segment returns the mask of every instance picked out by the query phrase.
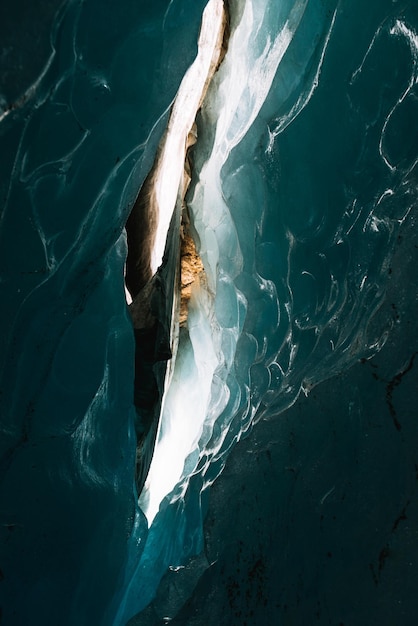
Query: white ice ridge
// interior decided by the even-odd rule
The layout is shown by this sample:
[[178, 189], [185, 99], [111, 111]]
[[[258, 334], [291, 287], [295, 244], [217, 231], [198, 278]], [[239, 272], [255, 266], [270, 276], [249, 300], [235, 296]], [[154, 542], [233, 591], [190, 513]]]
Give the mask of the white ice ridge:
[[198, 42], [198, 51], [196, 59], [186, 73], [182, 81], [173, 106], [167, 130], [157, 166], [155, 184], [155, 190], [158, 214], [158, 222], [153, 250], [151, 256], [151, 268], [154, 275], [162, 262], [169, 226], [174, 209], [184, 167], [187, 138], [195, 119], [197, 111], [201, 103], [213, 64], [219, 53], [219, 44], [222, 39], [223, 15], [223, 0], [210, 0], [203, 13], [201, 29]]
[[[139, 504], [146, 516], [150, 525], [157, 513], [164, 497], [171, 492], [180, 481], [184, 471], [186, 458], [197, 449], [210, 398], [213, 375], [218, 363], [218, 358], [213, 345], [210, 317], [210, 304], [203, 289], [199, 294], [206, 302], [201, 302], [199, 307], [189, 313], [188, 322], [191, 342], [181, 338], [173, 374], [167, 391], [164, 397], [161, 420], [152, 462], [145, 486], [139, 500]], [[196, 463], [196, 457], [192, 462], [192, 471]]]
[[[387, 167], [392, 171], [396, 170], [395, 165], [390, 162], [390, 159], [384, 148], [384, 140], [387, 128], [390, 123], [392, 117], [397, 109], [412, 92], [418, 82], [418, 35], [401, 20], [396, 20], [395, 24], [390, 30], [390, 34], [396, 36], [405, 37], [410, 49], [413, 64], [412, 73], [407, 87], [393, 107], [387, 116], [383, 126], [379, 143], [379, 148], [380, 154]], [[410, 171], [416, 166], [417, 158], [410, 167]]]
[[228, 78], [221, 87], [220, 94], [224, 99], [225, 105], [219, 113], [217, 125], [217, 138], [215, 142], [221, 150], [224, 161], [229, 153], [244, 137], [255, 120], [270, 90], [279, 65], [291, 42], [305, 12], [309, 0], [298, 0], [290, 10], [287, 17], [275, 33], [275, 27], [282, 17], [281, 12], [287, 10], [287, 2], [275, 10], [276, 16], [271, 16], [267, 2], [245, 2], [241, 21], [230, 42], [229, 48], [230, 52], [225, 60], [227, 66]]

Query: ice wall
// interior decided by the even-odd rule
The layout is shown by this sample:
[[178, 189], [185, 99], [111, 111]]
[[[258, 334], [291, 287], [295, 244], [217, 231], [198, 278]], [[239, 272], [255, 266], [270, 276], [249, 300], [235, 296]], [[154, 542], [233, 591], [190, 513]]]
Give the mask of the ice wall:
[[[193, 152], [195, 173], [188, 197], [209, 287], [196, 292], [189, 334], [183, 338], [183, 359], [176, 364], [179, 374], [169, 392], [162, 418], [161, 440], [140, 502], [153, 520], [157, 508], [151, 496], [176, 483], [173, 474], [162, 480], [172, 440], [173, 468], [182, 464], [189, 434], [189, 449], [178, 484], [167, 495], [151, 528], [143, 559], [153, 560], [158, 545], [159, 558], [177, 566], [203, 547], [203, 536], [196, 528], [205, 509], [205, 490], [219, 474], [232, 447], [257, 419], [274, 417], [292, 405], [302, 391], [307, 397], [315, 385], [379, 351], [393, 324], [392, 315], [380, 314], [399, 228], [416, 204], [416, 148], [409, 148], [409, 129], [414, 128], [417, 50], [414, 12], [388, 4], [374, 6], [366, 25], [356, 27], [362, 20], [362, 9], [339, 3], [282, 2], [279, 9], [268, 2], [230, 2], [232, 21], [228, 52], [198, 117], [198, 141]], [[186, 551], [178, 553], [166, 527], [176, 531]], [[207, 370], [212, 371], [212, 388], [207, 395]], [[352, 48], [353, 31], [361, 43]], [[209, 320], [211, 334], [204, 333]], [[162, 601], [166, 614], [169, 601]]]
[[[399, 225], [410, 217], [416, 204], [416, 156], [417, 10], [413, 2], [340, 2], [231, 0], [231, 45], [198, 119], [198, 142], [193, 152], [194, 172], [188, 200], [208, 281], [192, 299], [188, 332], [183, 331], [165, 411], [174, 419], [164, 430], [181, 430], [176, 418], [200, 416], [179, 465], [176, 484], [168, 487], [149, 532], [134, 489], [133, 333], [126, 310], [123, 282], [125, 247], [123, 227], [139, 188], [151, 166], [178, 84], [195, 55], [199, 22], [205, 2], [126, 2], [110, 7], [100, 2], [66, 2], [52, 30], [50, 54], [43, 71], [21, 88], [5, 84], [1, 120], [1, 192], [4, 203], [0, 224], [2, 310], [1, 357], [1, 483], [3, 620], [15, 624], [124, 624], [153, 599], [160, 579], [171, 565], [173, 573], [204, 546], [203, 523], [209, 486], [223, 469], [229, 452], [256, 419], [274, 417], [294, 403], [298, 395], [379, 349], [394, 321], [389, 315], [375, 315], [382, 303]], [[153, 606], [154, 623], [176, 616], [208, 563], [203, 556], [173, 603], [161, 602]], [[173, 466], [163, 456], [162, 470], [169, 474]], [[143, 496], [144, 507], [152, 487], [152, 480]]]
[[[20, 29], [20, 17], [30, 10], [33, 21], [42, 25], [44, 14], [40, 3], [38, 15], [22, 3], [20, 9], [13, 4], [1, 23], [16, 33], [15, 43], [33, 73], [19, 72], [19, 64], [10, 72], [8, 50], [3, 54], [0, 169], [2, 210], [0, 223], [1, 319], [0, 369], [1, 409], [1, 585], [3, 621], [8, 624], [113, 624], [130, 553], [140, 554], [147, 526], [137, 505], [134, 484], [135, 448], [133, 393], [134, 339], [125, 301], [123, 275], [126, 248], [123, 227], [140, 186], [150, 168], [178, 85], [195, 55], [203, 2], [134, 2], [111, 3], [66, 1], [40, 49], [30, 30]], [[43, 53], [46, 65], [40, 70], [30, 58]]]

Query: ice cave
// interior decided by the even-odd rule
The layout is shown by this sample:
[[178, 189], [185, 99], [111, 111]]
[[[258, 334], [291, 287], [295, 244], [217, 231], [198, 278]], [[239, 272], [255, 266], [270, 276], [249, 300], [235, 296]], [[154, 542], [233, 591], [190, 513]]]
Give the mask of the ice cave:
[[1, 0], [0, 7], [0, 518], [0, 625], [14, 626], [415, 626], [418, 622], [418, 254], [418, 1], [410, 0]]

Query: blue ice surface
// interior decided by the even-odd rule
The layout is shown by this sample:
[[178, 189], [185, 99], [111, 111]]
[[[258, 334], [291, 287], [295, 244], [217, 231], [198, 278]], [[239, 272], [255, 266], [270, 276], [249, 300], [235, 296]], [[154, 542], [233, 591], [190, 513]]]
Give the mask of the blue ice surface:
[[[294, 24], [291, 40], [255, 120], [218, 168], [222, 199], [228, 218], [211, 231], [199, 223], [199, 178], [214, 141], [214, 123], [227, 103], [212, 89], [198, 119], [198, 143], [194, 151], [194, 176], [189, 194], [203, 260], [210, 265], [215, 240], [220, 258], [214, 272], [216, 325], [221, 328], [223, 365], [217, 373], [218, 385], [229, 398], [200, 452], [199, 470], [182, 482], [188, 488], [183, 498], [167, 497], [148, 533], [134, 487], [135, 447], [133, 393], [133, 335], [124, 300], [123, 267], [126, 252], [123, 227], [138, 190], [151, 165], [178, 85], [195, 52], [199, 20], [205, 2], [122, 2], [107, 12], [99, 2], [66, 2], [52, 30], [52, 53], [41, 79], [2, 108], [8, 114], [0, 121], [3, 211], [0, 220], [1, 316], [1, 483], [3, 620], [12, 624], [123, 624], [150, 603], [168, 566], [180, 566], [204, 547], [203, 524], [208, 492], [205, 488], [223, 469], [229, 451], [255, 421], [281, 414], [296, 401], [302, 389], [307, 395], [320, 382], [345, 371], [361, 358], [368, 358], [382, 346], [394, 322], [393, 315], [381, 314], [400, 225], [413, 219], [416, 205], [418, 18], [415, 2], [312, 2], [284, 2], [277, 13], [275, 2], [246, 2], [265, 17], [257, 45], [273, 40], [286, 23]], [[135, 623], [160, 623], [164, 616], [175, 618], [196, 583], [186, 582], [171, 605], [161, 589], [151, 612], [134, 618]], [[281, 505], [299, 511], [309, 489], [318, 494], [318, 502], [335, 504], [342, 488], [320, 491], [313, 472], [312, 483]], [[360, 399], [348, 413], [342, 412], [341, 421], [356, 413], [346, 437], [354, 437], [363, 416]], [[241, 602], [234, 597], [229, 613], [214, 612], [212, 618], [232, 625], [233, 611]], [[208, 624], [207, 617], [186, 613], [179, 623]], [[243, 3], [231, 2], [232, 31], [238, 23]], [[318, 415], [316, 439], [326, 438], [329, 423]], [[292, 535], [288, 548], [296, 563], [304, 559]], [[203, 556], [195, 568], [196, 580], [210, 564]], [[314, 614], [315, 601], [305, 603], [304, 623]], [[382, 576], [377, 545], [374, 576]], [[345, 543], [342, 526], [332, 539]], [[260, 620], [286, 613], [259, 613]], [[365, 508], [369, 495], [365, 492], [358, 505]], [[260, 568], [254, 569], [255, 581], [261, 585]], [[396, 272], [400, 285], [410, 275]], [[233, 224], [233, 233], [224, 230], [224, 223]]]
[[[125, 1], [111, 7], [98, 2], [65, 2], [51, 29], [51, 48], [43, 72], [9, 101], [3, 99], [1, 131], [1, 182], [2, 210], [0, 228], [1, 306], [1, 528], [3, 621], [10, 624], [113, 624], [131, 553], [138, 559], [148, 529], [137, 503], [134, 478], [136, 444], [134, 426], [133, 387], [134, 339], [124, 296], [123, 269], [126, 254], [123, 228], [140, 186], [150, 167], [180, 80], [196, 54], [196, 42], [204, 2], [149, 2]], [[20, 45], [25, 46], [27, 33], [22, 31]]]

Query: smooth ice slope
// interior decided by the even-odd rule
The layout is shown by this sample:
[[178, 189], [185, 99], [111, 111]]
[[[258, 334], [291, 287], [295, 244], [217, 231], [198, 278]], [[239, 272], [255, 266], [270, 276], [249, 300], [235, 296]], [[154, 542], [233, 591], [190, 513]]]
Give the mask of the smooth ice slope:
[[[6, 73], [2, 102], [0, 164], [2, 211], [0, 220], [1, 324], [0, 360], [1, 484], [2, 617], [5, 623], [26, 626], [30, 624], [112, 625], [130, 555], [137, 560], [146, 534], [146, 522], [137, 506], [134, 484], [135, 447], [133, 393], [133, 334], [126, 307], [123, 280], [126, 249], [123, 227], [139, 188], [152, 164], [179, 83], [195, 56], [203, 2], [141, 2], [125, 0], [111, 7], [100, 2], [66, 2], [52, 29], [50, 49], [43, 72], [26, 83]], [[10, 28], [21, 34], [16, 44], [26, 49], [26, 59], [38, 51], [26, 31], [19, 32], [19, 10]], [[42, 22], [42, 13], [32, 19]]]

